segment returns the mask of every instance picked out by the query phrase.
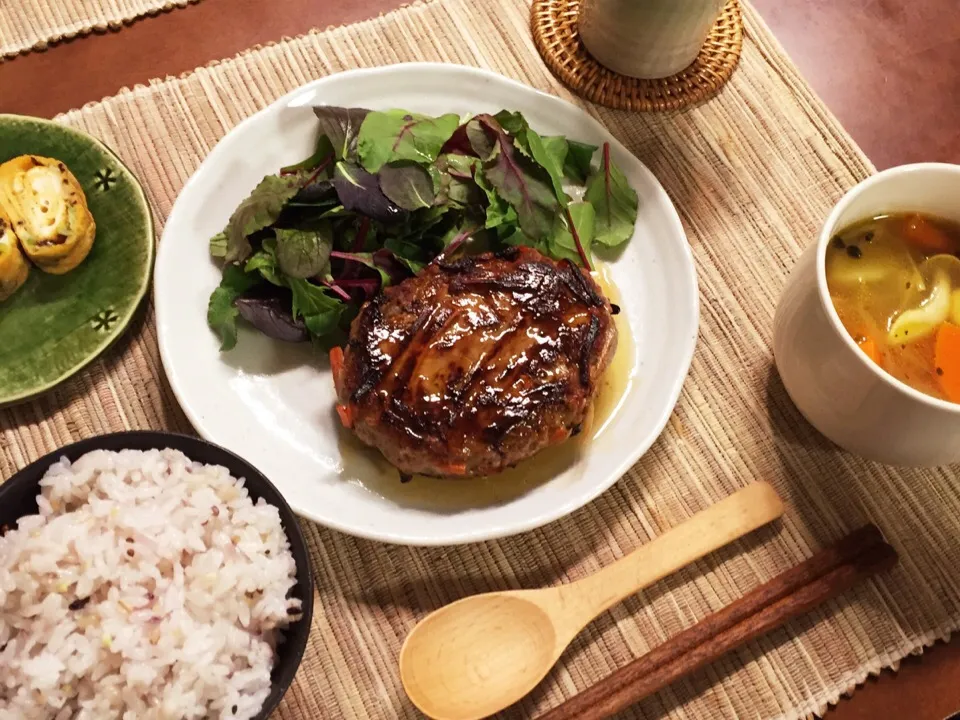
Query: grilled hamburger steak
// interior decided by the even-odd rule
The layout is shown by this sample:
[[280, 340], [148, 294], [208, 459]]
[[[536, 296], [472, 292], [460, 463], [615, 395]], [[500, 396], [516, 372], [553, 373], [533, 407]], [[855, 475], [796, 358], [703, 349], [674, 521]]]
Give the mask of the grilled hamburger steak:
[[387, 289], [365, 305], [353, 323], [345, 352], [337, 347], [331, 354], [341, 419], [364, 442], [375, 447], [403, 473], [442, 476], [473, 476], [497, 473], [578, 432], [616, 347], [617, 334], [610, 306], [591, 277], [568, 261], [555, 261], [530, 248], [514, 248], [505, 252], [432, 263], [419, 275]]

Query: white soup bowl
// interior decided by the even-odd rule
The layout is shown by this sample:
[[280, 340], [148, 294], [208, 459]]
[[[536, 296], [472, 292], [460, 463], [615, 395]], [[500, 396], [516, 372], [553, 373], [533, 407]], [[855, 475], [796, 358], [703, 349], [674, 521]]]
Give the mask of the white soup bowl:
[[837, 232], [855, 222], [882, 214], [909, 211], [929, 214], [960, 222], [960, 165], [925, 163], [894, 167], [870, 177], [851, 189], [830, 213], [817, 242], [801, 255], [787, 282], [776, 311], [774, 323], [774, 352], [776, 365], [789, 396], [811, 424], [840, 447], [871, 460], [899, 466], [930, 467], [960, 462], [960, 405], [933, 398], [894, 378], [866, 357], [843, 327], [829, 296], [825, 272], [826, 246]]

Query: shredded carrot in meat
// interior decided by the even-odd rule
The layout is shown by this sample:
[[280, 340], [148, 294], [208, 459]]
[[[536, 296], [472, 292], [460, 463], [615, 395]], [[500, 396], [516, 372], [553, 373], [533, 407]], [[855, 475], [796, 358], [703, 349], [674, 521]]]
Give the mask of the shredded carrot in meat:
[[336, 390], [339, 396], [342, 389], [342, 376], [344, 360], [344, 353], [342, 347], [335, 347], [331, 349], [329, 354], [334, 384]]
[[344, 427], [348, 428], [352, 428], [353, 422], [352, 412], [348, 405], [337, 404], [336, 408], [337, 412]]

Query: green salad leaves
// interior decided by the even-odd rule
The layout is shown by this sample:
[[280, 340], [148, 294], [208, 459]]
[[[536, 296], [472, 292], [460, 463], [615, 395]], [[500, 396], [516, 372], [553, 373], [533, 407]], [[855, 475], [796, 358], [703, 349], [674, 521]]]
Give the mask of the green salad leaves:
[[599, 148], [559, 136], [542, 136], [529, 126], [521, 114], [507, 111], [464, 118], [451, 114], [433, 117], [398, 109], [376, 112], [358, 108], [316, 107], [320, 130], [314, 152], [306, 159], [265, 178], [235, 210], [224, 229], [210, 240], [210, 254], [224, 262], [222, 281], [208, 302], [208, 323], [220, 339], [222, 351], [235, 347], [240, 317], [270, 337], [286, 341], [313, 340], [328, 346], [341, 343], [361, 304], [385, 287], [409, 277], [440, 256], [500, 249], [513, 245], [531, 246], [548, 256], [590, 267], [593, 246], [618, 247], [632, 236], [638, 209], [637, 194], [611, 159], [609, 145], [603, 145], [598, 165], [592, 164]]

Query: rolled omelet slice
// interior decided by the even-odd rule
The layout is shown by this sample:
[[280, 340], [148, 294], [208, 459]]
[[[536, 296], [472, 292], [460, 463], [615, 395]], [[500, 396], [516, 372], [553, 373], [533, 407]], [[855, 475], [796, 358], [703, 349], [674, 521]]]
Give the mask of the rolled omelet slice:
[[0, 165], [0, 204], [6, 211], [24, 252], [40, 269], [53, 274], [63, 274], [72, 270], [84, 260], [91, 250], [95, 234], [95, 222], [87, 206], [85, 194], [76, 179], [63, 162], [53, 159], [25, 154]]
[[29, 265], [20, 248], [18, 240], [13, 231], [9, 217], [0, 206], [0, 301], [6, 300], [23, 285], [29, 275]]

